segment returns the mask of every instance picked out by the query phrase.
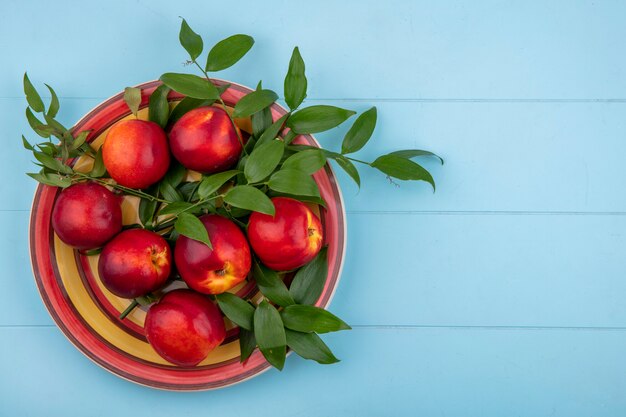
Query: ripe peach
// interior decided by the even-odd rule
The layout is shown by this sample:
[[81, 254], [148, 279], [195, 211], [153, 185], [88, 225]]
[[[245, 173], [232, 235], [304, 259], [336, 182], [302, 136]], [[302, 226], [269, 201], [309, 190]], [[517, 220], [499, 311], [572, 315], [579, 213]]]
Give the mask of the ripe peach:
[[271, 199], [275, 207], [275, 216], [255, 212], [250, 216], [247, 233], [250, 244], [253, 250], [263, 263], [270, 268], [279, 271], [287, 271], [303, 266], [314, 258], [321, 249], [323, 241], [323, 233], [320, 220], [304, 203], [290, 198], [276, 197]]
[[150, 344], [161, 357], [174, 364], [181, 366], [195, 366], [207, 357], [209, 353], [223, 342], [226, 336], [224, 321], [218, 308], [205, 296], [186, 289], [172, 291], [163, 296], [157, 304], [151, 306], [146, 316], [145, 325], [146, 336]]
[[251, 268], [251, 256], [249, 246], [242, 231], [231, 221], [224, 217], [217, 215], [205, 215], [200, 218], [208, 233], [213, 249], [202, 243], [183, 236], [179, 237], [175, 245], [174, 258], [179, 273], [188, 286], [197, 291], [208, 294], [218, 294], [228, 290], [245, 280]]
[[151, 121], [134, 120], [125, 120], [117, 123], [111, 128], [106, 137], [103, 146], [103, 159], [105, 167], [112, 178], [118, 183], [123, 186], [140, 189], [146, 188], [160, 180], [169, 169], [170, 157], [166, 134], [159, 125]]
[[163, 286], [170, 275], [172, 259], [171, 250], [165, 239], [156, 233], [142, 229], [131, 229], [122, 232], [110, 241], [104, 248], [99, 258], [98, 267], [100, 278], [107, 289], [119, 297], [128, 298], [135, 298], [156, 290]]
[[238, 137], [238, 131], [232, 124], [226, 111], [217, 107], [201, 107], [188, 112], [176, 122], [169, 133], [170, 147], [175, 158], [186, 168], [205, 173], [212, 173], [225, 170], [236, 164], [242, 150], [241, 144]]
[[52, 213], [52, 227], [58, 236], [64, 243], [81, 250], [99, 248], [121, 231], [122, 227], [121, 199], [103, 186], [93, 182], [81, 182], [73, 185], [63, 190], [56, 200]]

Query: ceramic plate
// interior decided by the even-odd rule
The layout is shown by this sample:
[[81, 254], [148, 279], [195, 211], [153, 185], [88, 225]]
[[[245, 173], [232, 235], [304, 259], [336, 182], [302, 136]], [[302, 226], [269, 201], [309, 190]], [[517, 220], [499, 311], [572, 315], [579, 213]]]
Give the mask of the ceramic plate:
[[[179, 367], [168, 363], [156, 354], [146, 341], [143, 325], [146, 312], [144, 308], [137, 308], [123, 321], [117, 317], [131, 301], [117, 297], [105, 289], [99, 278], [97, 268], [98, 256], [85, 256], [62, 243], [54, 233], [51, 226], [51, 211], [59, 192], [58, 188], [39, 185], [35, 192], [30, 221], [30, 248], [34, 276], [43, 301], [53, 319], [71, 343], [97, 364], [116, 375], [136, 383], [160, 389], [175, 390], [207, 390], [228, 386], [256, 376], [271, 367], [257, 349], [243, 365], [239, 360], [238, 328], [227, 320], [227, 337], [223, 344], [213, 351], [202, 363], [195, 367]], [[324, 290], [316, 305], [323, 307], [328, 306], [339, 279], [345, 250], [346, 222], [341, 194], [332, 169], [328, 165], [313, 175], [327, 204], [319, 213], [324, 229], [325, 242], [328, 246], [329, 270]], [[101, 145], [110, 127], [118, 121], [132, 117], [120, 93], [96, 107], [77, 123], [73, 132], [91, 130], [88, 140], [96, 149]], [[231, 83], [221, 98], [231, 107], [251, 89]], [[138, 199], [126, 196], [123, 204], [124, 224], [136, 223]], [[149, 96], [160, 83], [156, 81], [137, 86], [143, 90], [140, 118], [147, 119]], [[261, 297], [253, 281], [246, 281], [231, 291], [256, 301]], [[314, 138], [310, 136], [296, 137], [296, 143], [318, 146]], [[274, 121], [287, 112], [275, 103], [271, 109]], [[87, 169], [90, 162], [83, 160], [72, 161], [76, 169]], [[243, 131], [250, 131], [250, 120], [236, 120]], [[172, 107], [184, 97], [172, 92], [169, 98]], [[215, 80], [215, 85], [222, 86], [227, 82]]]

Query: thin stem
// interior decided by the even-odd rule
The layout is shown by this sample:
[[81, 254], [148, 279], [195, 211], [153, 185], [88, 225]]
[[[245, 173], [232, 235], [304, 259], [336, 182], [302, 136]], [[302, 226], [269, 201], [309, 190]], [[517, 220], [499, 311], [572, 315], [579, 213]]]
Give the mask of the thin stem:
[[205, 76], [208, 80], [208, 74], [203, 67], [199, 65], [196, 60], [191, 61], [194, 63]]
[[[239, 130], [235, 123], [234, 119], [230, 113], [226, 109], [227, 106], [220, 96], [217, 97], [219, 101], [224, 108], [235, 131], [236, 135], [245, 155], [249, 155], [245, 147]], [[199, 69], [203, 73], [207, 80], [207, 82], [211, 83], [210, 78], [207, 71], [198, 64], [196, 60], [193, 60], [193, 62]]]
[[352, 161], [361, 163], [366, 165], [370, 165], [372, 164], [364, 161], [349, 157], [344, 155], [344, 157]]
[[177, 219], [171, 219], [167, 221], [159, 224], [154, 228], [154, 231], [158, 232], [173, 226], [176, 220]]
[[212, 197], [208, 197], [204, 199], [200, 200], [183, 210], [177, 213], [179, 214], [183, 213], [205, 203], [218, 198], [224, 197], [224, 194], [220, 194]]
[[[172, 218], [160, 224], [155, 224], [154, 231], [158, 232], [173, 226], [176, 221], [176, 218]], [[179, 212], [176, 216], [191, 209], [209, 201], [225, 196], [222, 194], [216, 196], [200, 200], [189, 207]]]
[[133, 300], [129, 306], [120, 314], [119, 319], [122, 320], [126, 318], [139, 304], [137, 300], [135, 299], [133, 299]]
[[284, 134], [283, 140], [286, 145], [290, 145], [297, 135], [293, 130], [289, 130], [285, 136]]
[[221, 97], [219, 97], [219, 101], [222, 105], [228, 116], [234, 129], [241, 147], [242, 147], [243, 152], [245, 155], [249, 155], [246, 149], [242, 138], [239, 130], [235, 123], [234, 119], [231, 114], [231, 113], [226, 110], [226, 105], [224, 101], [223, 101]]
[[233, 222], [237, 223], [240, 227], [245, 229], [247, 225], [236, 218], [231, 214], [231, 216], [230, 217]]
[[78, 172], [75, 172], [75, 174], [82, 178], [89, 179], [93, 181], [97, 182], [103, 185], [110, 186], [114, 188], [124, 192], [128, 194], [147, 199], [151, 201], [157, 201], [163, 203], [171, 203], [167, 200], [161, 199], [153, 196], [144, 192], [109, 182], [105, 180], [94, 178], [86, 174]]

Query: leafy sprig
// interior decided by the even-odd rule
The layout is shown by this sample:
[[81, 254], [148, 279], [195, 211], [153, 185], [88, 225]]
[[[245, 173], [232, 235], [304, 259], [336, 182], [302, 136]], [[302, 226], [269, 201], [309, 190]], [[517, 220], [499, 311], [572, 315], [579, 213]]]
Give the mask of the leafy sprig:
[[289, 288], [284, 282], [284, 274], [278, 274], [255, 261], [253, 275], [264, 300], [257, 306], [230, 293], [219, 294], [215, 297], [222, 312], [234, 323], [240, 327], [240, 336], [241, 362], [246, 361], [257, 343], [261, 352], [270, 363], [278, 369], [283, 369], [287, 346], [303, 358], [313, 360], [323, 364], [331, 364], [339, 361], [318, 334], [351, 329], [346, 323], [331, 313], [321, 308], [313, 306], [321, 296], [328, 271], [326, 248], [323, 248], [313, 261], [306, 265], [297, 272]]
[[[184, 167], [174, 161], [163, 179], [144, 191], [121, 186], [109, 177], [103, 163], [101, 150], [94, 150], [88, 142], [90, 131], [73, 132], [65, 128], [56, 118], [59, 108], [59, 100], [54, 90], [47, 85], [51, 98], [48, 109], [25, 73], [24, 88], [27, 101], [26, 118], [36, 134], [49, 140], [33, 145], [22, 135], [24, 148], [32, 152], [41, 171], [27, 174], [43, 184], [65, 188], [79, 181], [91, 180], [112, 188], [118, 192], [140, 198], [138, 213], [141, 225], [131, 225], [158, 232], [171, 242], [183, 235], [212, 247], [208, 234], [197, 216], [206, 213], [224, 215], [244, 229], [251, 211], [272, 215], [276, 211], [269, 197], [286, 196], [326, 207], [312, 175], [331, 161], [345, 171], [360, 188], [361, 178], [355, 163], [378, 169], [390, 178], [428, 182], [435, 189], [434, 179], [428, 171], [413, 159], [434, 156], [443, 164], [443, 159], [428, 151], [414, 149], [391, 152], [368, 162], [352, 157], [366, 145], [373, 135], [377, 120], [377, 108], [373, 107], [357, 116], [336, 151], [293, 143], [297, 136], [327, 131], [344, 123], [356, 115], [354, 111], [328, 105], [302, 107], [307, 95], [308, 83], [305, 64], [298, 47], [294, 47], [285, 78], [283, 92], [289, 111], [275, 121], [269, 108], [279, 99], [278, 94], [259, 83], [256, 89], [240, 99], [231, 110], [220, 96], [229, 87], [215, 85], [208, 74], [228, 68], [242, 59], [255, 43], [249, 35], [237, 34], [221, 40], [208, 51], [205, 64], [200, 64], [205, 42], [183, 18], [178, 39], [201, 75], [168, 72], [160, 76], [161, 84], [149, 97], [148, 118], [167, 130], [188, 111], [201, 106], [219, 105], [226, 110], [243, 149], [235, 169], [210, 175], [190, 177]], [[245, 362], [257, 346], [274, 368], [282, 369], [288, 347], [304, 358], [327, 364], [339, 361], [318, 334], [349, 329], [348, 325], [330, 312], [314, 306], [322, 294], [328, 272], [327, 251], [324, 247], [311, 262], [293, 273], [290, 284], [285, 278], [291, 275], [274, 271], [254, 260], [252, 275], [263, 297], [258, 306], [227, 292], [215, 297], [223, 314], [239, 327], [240, 361]], [[143, 91], [130, 87], [125, 90], [124, 98], [132, 114], [137, 118]], [[68, 164], [76, 157], [93, 158], [93, 168], [88, 172], [77, 171]], [[246, 141], [242, 135], [234, 118], [251, 119], [252, 130]], [[172, 109], [168, 96], [172, 90], [186, 96]], [[134, 301], [124, 315], [137, 305], [147, 302], [143, 299]]]

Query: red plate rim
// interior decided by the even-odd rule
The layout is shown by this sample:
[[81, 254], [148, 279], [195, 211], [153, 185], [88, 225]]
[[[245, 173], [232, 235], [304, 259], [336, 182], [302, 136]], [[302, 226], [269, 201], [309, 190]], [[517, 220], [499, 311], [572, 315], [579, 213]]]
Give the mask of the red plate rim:
[[[54, 262], [53, 234], [50, 223], [51, 211], [58, 192], [58, 188], [38, 184], [33, 200], [29, 228], [29, 245], [33, 274], [42, 300], [52, 318], [68, 340], [82, 353], [102, 368], [128, 381], [154, 388], [173, 391], [196, 391], [218, 389], [245, 381], [266, 371], [271, 367], [257, 349], [243, 365], [236, 360], [227, 361], [222, 365], [198, 370], [194, 368], [168, 368], [158, 367], [135, 360], [109, 345], [83, 321], [59, 282], [58, 271]], [[329, 247], [329, 274], [322, 294], [316, 305], [327, 308], [332, 299], [340, 278], [345, 257], [347, 230], [345, 208], [341, 191], [332, 168], [328, 164], [314, 175], [322, 196], [329, 206], [321, 214], [330, 221], [325, 222], [325, 239]], [[123, 101], [123, 91], [98, 105], [77, 122], [72, 131], [92, 130], [87, 141], [92, 140], [108, 127], [130, 113]], [[217, 79], [210, 79], [217, 86], [230, 85], [221, 97], [227, 104], [232, 105], [252, 90], [239, 84]], [[151, 81], [137, 86], [142, 91], [141, 107], [147, 107], [150, 93], [163, 83], [159, 81]], [[293, 143], [307, 144], [319, 147], [319, 143], [310, 135], [300, 135]], [[276, 103], [271, 106], [272, 117], [275, 121], [288, 111]], [[169, 100], [183, 99], [183, 95], [171, 91]]]

